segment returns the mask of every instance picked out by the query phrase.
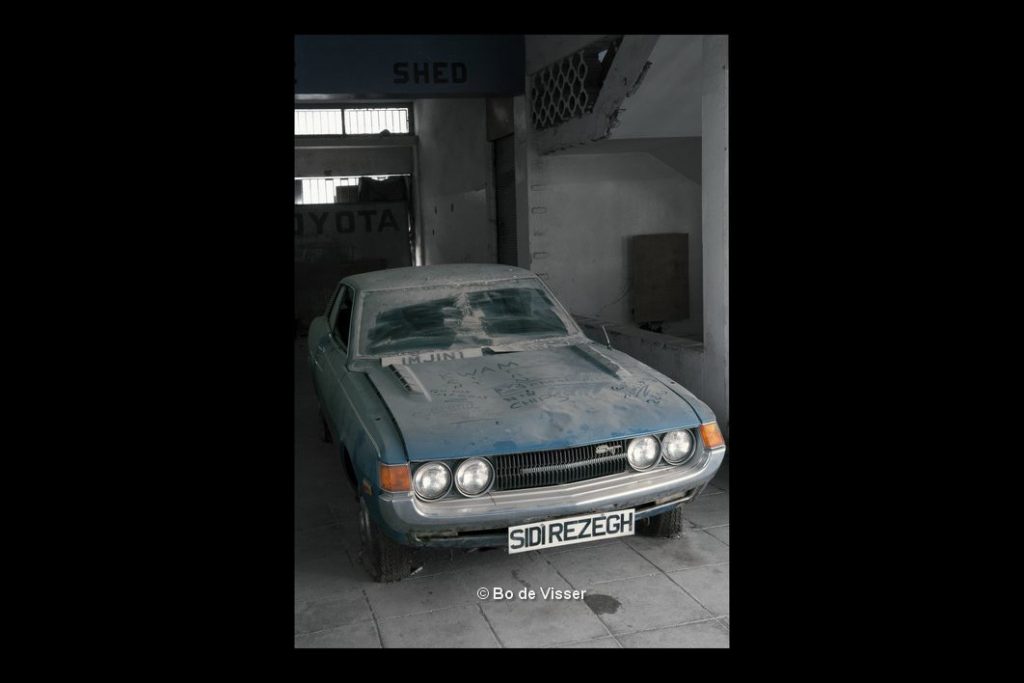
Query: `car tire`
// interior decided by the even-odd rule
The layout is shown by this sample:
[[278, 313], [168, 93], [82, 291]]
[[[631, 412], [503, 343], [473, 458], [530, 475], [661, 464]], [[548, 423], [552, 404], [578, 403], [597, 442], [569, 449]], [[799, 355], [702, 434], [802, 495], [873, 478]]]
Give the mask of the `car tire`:
[[361, 545], [360, 560], [366, 570], [376, 582], [383, 583], [395, 582], [409, 576], [412, 568], [410, 549], [394, 541], [383, 533], [370, 516], [364, 498], [359, 498], [359, 524]]
[[327, 422], [321, 410], [319, 415], [321, 426], [321, 440], [325, 443], [332, 443], [333, 439]]
[[675, 538], [682, 534], [684, 526], [682, 512], [683, 505], [681, 504], [669, 511], [661, 514], [639, 520], [637, 524], [637, 534], [643, 536], [669, 538]]

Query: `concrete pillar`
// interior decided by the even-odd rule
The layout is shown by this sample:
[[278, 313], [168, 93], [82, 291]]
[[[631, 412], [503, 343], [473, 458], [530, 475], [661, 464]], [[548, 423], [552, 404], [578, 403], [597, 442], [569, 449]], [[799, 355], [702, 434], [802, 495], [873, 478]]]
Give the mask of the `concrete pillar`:
[[702, 229], [704, 336], [703, 399], [715, 413], [723, 431], [728, 435], [729, 415], [729, 308], [728, 271], [729, 228], [728, 211], [728, 36], [704, 36], [703, 43], [701, 106], [702, 161]]
[[526, 269], [531, 269], [532, 263], [530, 248], [531, 241], [530, 230], [531, 215], [530, 190], [531, 161], [535, 158], [535, 153], [532, 149], [531, 138], [529, 106], [525, 95], [513, 97], [513, 119], [515, 139], [515, 183], [517, 235], [517, 266]]

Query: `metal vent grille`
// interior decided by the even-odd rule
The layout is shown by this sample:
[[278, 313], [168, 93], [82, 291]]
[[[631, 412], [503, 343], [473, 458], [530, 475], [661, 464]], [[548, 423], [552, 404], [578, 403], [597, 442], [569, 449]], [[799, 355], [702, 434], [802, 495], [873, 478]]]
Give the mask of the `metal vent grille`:
[[630, 469], [626, 457], [626, 441], [614, 441], [605, 443], [565, 449], [489, 457], [495, 469], [494, 491], [512, 490], [566, 484], [624, 472]]
[[619, 37], [615, 39], [598, 41], [536, 72], [531, 78], [531, 117], [534, 128], [539, 130], [554, 126], [592, 111], [616, 50], [621, 41]]

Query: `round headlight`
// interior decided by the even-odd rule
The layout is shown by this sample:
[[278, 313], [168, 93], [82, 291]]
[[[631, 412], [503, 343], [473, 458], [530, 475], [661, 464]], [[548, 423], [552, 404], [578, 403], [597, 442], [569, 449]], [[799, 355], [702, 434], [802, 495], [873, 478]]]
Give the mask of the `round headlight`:
[[662, 439], [663, 458], [668, 462], [674, 465], [680, 464], [686, 461], [693, 453], [695, 441], [691, 432], [687, 430], [678, 430], [667, 433]]
[[627, 458], [630, 465], [637, 470], [645, 470], [650, 468], [657, 462], [659, 453], [659, 445], [657, 439], [652, 436], [646, 436], [631, 440], [627, 449]]
[[493, 476], [493, 469], [488, 461], [482, 458], [471, 458], [464, 461], [457, 469], [455, 475], [455, 484], [459, 492], [467, 496], [475, 496], [481, 494], [490, 487]]
[[437, 462], [433, 462], [422, 466], [417, 469], [413, 479], [413, 486], [417, 495], [427, 500], [437, 499], [445, 495], [450, 489], [452, 481], [451, 473], [447, 465]]

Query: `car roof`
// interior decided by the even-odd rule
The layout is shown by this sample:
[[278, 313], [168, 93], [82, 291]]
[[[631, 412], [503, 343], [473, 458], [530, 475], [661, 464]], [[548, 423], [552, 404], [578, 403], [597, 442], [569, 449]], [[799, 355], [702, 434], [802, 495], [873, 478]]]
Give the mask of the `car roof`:
[[453, 285], [513, 279], [530, 279], [538, 277], [532, 272], [521, 268], [496, 264], [446, 264], [437, 265], [405, 267], [381, 270], [354, 275], [344, 278], [342, 282], [349, 285], [358, 291], [365, 290], [398, 289], [435, 285], [453, 284]]

